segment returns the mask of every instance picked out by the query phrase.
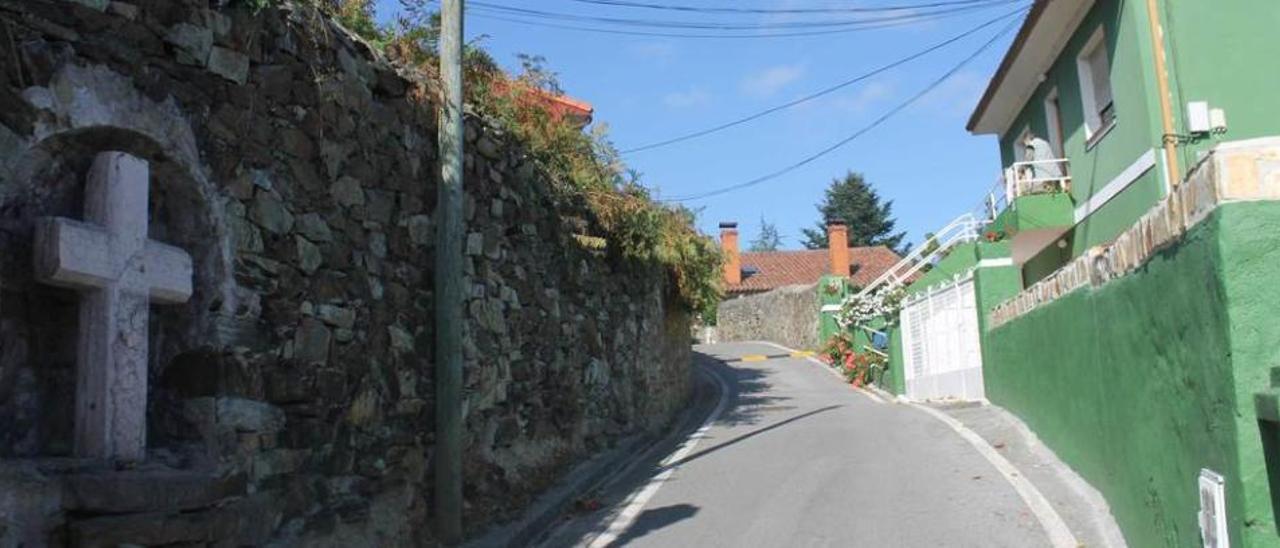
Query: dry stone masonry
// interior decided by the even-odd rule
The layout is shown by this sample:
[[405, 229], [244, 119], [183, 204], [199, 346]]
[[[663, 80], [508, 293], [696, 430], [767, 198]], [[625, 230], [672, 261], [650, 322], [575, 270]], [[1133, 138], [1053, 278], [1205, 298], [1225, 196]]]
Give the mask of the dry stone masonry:
[[[430, 545], [433, 426], [432, 305], [436, 129], [429, 85], [388, 65], [366, 45], [310, 9], [250, 10], [207, 0], [0, 0], [0, 383], [0, 545]], [[550, 182], [511, 139], [480, 119], [467, 124], [466, 269], [466, 521], [473, 530], [512, 516], [573, 463], [625, 435], [660, 428], [679, 410], [689, 390], [688, 314], [670, 298], [666, 272], [578, 242], [596, 236], [590, 212], [551, 193]]]
[[820, 347], [819, 332], [820, 305], [816, 284], [780, 287], [771, 291], [738, 297], [719, 303], [715, 337], [720, 341], [774, 341], [796, 349], [812, 350]]

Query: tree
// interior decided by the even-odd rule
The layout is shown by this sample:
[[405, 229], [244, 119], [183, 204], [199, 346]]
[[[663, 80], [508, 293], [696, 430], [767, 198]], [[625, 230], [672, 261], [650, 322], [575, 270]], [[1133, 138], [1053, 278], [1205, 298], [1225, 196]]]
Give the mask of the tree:
[[777, 251], [783, 241], [775, 225], [768, 222], [762, 217], [760, 230], [756, 239], [751, 242], [750, 247], [750, 251], [756, 252], [771, 251]]
[[547, 60], [544, 56], [518, 53], [517, 58], [521, 64], [522, 70], [519, 79], [538, 89], [557, 95], [562, 95], [564, 92], [560, 85], [557, 73], [549, 69], [547, 65]]
[[901, 244], [906, 232], [894, 232], [896, 222], [892, 214], [892, 200], [883, 202], [877, 192], [865, 182], [861, 174], [850, 171], [841, 179], [835, 179], [826, 191], [823, 202], [816, 207], [822, 216], [815, 228], [803, 230], [806, 240], [803, 244], [810, 249], [819, 249], [828, 247], [827, 219], [842, 219], [848, 224], [849, 247], [873, 246], [882, 245], [901, 253]]

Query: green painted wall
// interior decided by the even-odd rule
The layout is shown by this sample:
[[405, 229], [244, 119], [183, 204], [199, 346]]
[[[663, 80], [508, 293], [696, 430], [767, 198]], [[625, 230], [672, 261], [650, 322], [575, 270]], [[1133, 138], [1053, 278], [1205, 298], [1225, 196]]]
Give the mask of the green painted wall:
[[[1063, 249], [1055, 245], [1050, 245], [1043, 249], [1036, 255], [1026, 261], [1022, 266], [1021, 277], [1026, 287], [1030, 286], [1053, 273], [1072, 259], [1072, 253], [1070, 248]], [[1065, 238], [1072, 239], [1071, 232]]]
[[1110, 241], [1129, 228], [1164, 196], [1164, 183], [1156, 168], [1146, 173], [1092, 214], [1086, 218], [1073, 229], [1073, 240], [1072, 256], [1078, 256], [1091, 247]]
[[1273, 0], [1233, 0], [1227, 3], [1177, 0], [1162, 0], [1161, 7], [1171, 61], [1170, 66], [1176, 125], [1179, 133], [1186, 134], [1185, 105], [1187, 101], [1207, 101], [1214, 107], [1225, 109], [1229, 129], [1227, 134], [1199, 140], [1182, 148], [1182, 171], [1188, 172], [1200, 153], [1222, 140], [1238, 140], [1266, 136], [1280, 135], [1280, 118], [1275, 90], [1280, 90], [1280, 42], [1275, 31], [1280, 28], [1280, 3]]
[[956, 245], [948, 254], [927, 272], [921, 275], [905, 289], [907, 294], [917, 293], [937, 284], [947, 282], [959, 275], [966, 273], [976, 265], [978, 260], [977, 251], [978, 242], [970, 242]]
[[[1229, 332], [1233, 375], [1237, 397], [1235, 411], [1240, 423], [1237, 440], [1241, 462], [1240, 470], [1245, 504], [1246, 546], [1280, 546], [1280, 534], [1274, 513], [1276, 505], [1269, 485], [1261, 432], [1257, 424], [1252, 395], [1268, 388], [1274, 368], [1280, 367], [1280, 323], [1275, 320], [1280, 307], [1280, 295], [1276, 282], [1280, 272], [1280, 247], [1276, 244], [1280, 231], [1280, 205], [1272, 201], [1220, 205], [1220, 260], [1224, 267], [1225, 295], [1229, 306]], [[1273, 447], [1270, 455], [1273, 467], [1280, 467], [1280, 452]], [[1276, 469], [1276, 480], [1280, 480], [1280, 469]]]
[[[847, 278], [825, 275], [820, 280], [816, 288], [821, 307], [831, 304], [840, 304], [853, 290]], [[819, 345], [823, 345], [841, 329], [836, 322], [834, 313], [825, 312], [820, 312], [819, 331]], [[835, 286], [837, 291], [831, 292], [829, 288]]]
[[1251, 396], [1267, 387], [1271, 368], [1280, 364], [1280, 323], [1271, 319], [1280, 307], [1280, 293], [1274, 290], [1275, 273], [1280, 272], [1280, 250], [1273, 239], [1280, 230], [1280, 207], [1273, 203], [1225, 204], [1173, 247], [1158, 254], [1139, 270], [1096, 289], [1082, 288], [984, 335], [983, 348], [987, 397], [1017, 414], [1061, 457], [1104, 494], [1130, 546], [1199, 546], [1196, 479], [1200, 468], [1210, 468], [1226, 476], [1233, 546], [1278, 546], [1263, 451]]
[[1019, 197], [1015, 201], [1014, 206], [1002, 212], [1004, 230], [1008, 236], [1016, 238], [1019, 232], [1031, 230], [1068, 227], [1074, 224], [1073, 214], [1074, 204], [1071, 197], [1065, 194], [1039, 194]]
[[895, 326], [888, 331], [890, 336], [890, 360], [889, 375], [885, 382], [881, 384], [881, 387], [896, 395], [900, 395], [905, 394], [904, 359], [901, 328]]

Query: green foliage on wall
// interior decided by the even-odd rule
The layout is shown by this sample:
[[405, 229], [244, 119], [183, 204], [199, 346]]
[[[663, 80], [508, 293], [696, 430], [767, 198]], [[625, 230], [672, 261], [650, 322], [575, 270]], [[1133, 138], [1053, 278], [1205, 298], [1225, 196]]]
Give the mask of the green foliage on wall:
[[[721, 296], [721, 253], [714, 241], [695, 230], [695, 214], [685, 207], [655, 202], [636, 174], [626, 168], [608, 137], [606, 125], [597, 123], [586, 133], [580, 123], [554, 108], [554, 98], [563, 94], [544, 57], [533, 55], [520, 55], [523, 73], [513, 76], [505, 73], [479, 43], [471, 42], [464, 49], [464, 77], [468, 104], [472, 109], [524, 147], [528, 159], [547, 177], [550, 188], [565, 205], [582, 207], [599, 230], [607, 243], [605, 250], [620, 260], [656, 265], [667, 269], [674, 296], [693, 312], [713, 311]], [[259, 10], [290, 3], [314, 6], [382, 51], [389, 59], [424, 75], [429, 84], [417, 94], [426, 103], [436, 102], [430, 83], [438, 73], [439, 16], [426, 0], [400, 0], [403, 12], [392, 25], [376, 25], [373, 0], [239, 0], [250, 9]]]

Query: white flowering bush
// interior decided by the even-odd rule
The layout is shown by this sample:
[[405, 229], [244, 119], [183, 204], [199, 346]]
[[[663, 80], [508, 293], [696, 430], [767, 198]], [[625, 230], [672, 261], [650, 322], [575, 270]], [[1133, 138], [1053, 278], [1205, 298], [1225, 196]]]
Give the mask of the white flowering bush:
[[885, 285], [865, 296], [851, 295], [843, 301], [840, 312], [834, 317], [841, 327], [846, 328], [867, 323], [876, 318], [884, 318], [892, 323], [900, 312], [902, 303], [905, 293], [901, 287], [893, 287], [889, 285]]

